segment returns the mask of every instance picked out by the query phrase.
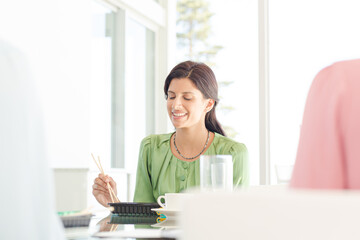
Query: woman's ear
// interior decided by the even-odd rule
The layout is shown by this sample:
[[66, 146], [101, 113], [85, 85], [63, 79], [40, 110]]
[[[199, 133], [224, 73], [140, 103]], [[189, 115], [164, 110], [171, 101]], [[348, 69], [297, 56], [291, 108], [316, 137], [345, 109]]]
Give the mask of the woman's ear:
[[208, 102], [206, 107], [205, 110], [207, 112], [211, 111], [214, 106], [215, 102], [213, 99], [208, 99]]

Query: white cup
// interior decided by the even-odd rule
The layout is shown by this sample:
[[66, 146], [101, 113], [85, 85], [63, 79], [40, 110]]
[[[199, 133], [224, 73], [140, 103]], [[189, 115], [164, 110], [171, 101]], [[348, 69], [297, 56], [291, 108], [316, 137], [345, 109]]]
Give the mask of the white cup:
[[[165, 193], [167, 194], [158, 197], [157, 202], [162, 208], [169, 210], [181, 210], [183, 201], [184, 201], [185, 197], [188, 197], [189, 195], [190, 194], [182, 193]], [[164, 200], [165, 204], [161, 202]]]
[[200, 158], [200, 187], [202, 191], [232, 191], [233, 187], [233, 164], [231, 155], [202, 155]]

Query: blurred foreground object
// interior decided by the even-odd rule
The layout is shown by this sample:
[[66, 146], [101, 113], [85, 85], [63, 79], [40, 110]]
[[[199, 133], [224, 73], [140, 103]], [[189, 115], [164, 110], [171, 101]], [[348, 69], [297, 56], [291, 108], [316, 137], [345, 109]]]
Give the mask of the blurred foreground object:
[[359, 148], [360, 136], [360, 59], [353, 60], [338, 62], [322, 70], [316, 77], [313, 82], [308, 95], [304, 113], [296, 161], [291, 182], [291, 187], [302, 188], [337, 189], [360, 189], [360, 148]]
[[64, 239], [63, 229], [55, 211], [53, 193], [53, 180], [46, 160], [40, 107], [35, 89], [35, 82], [31, 79], [27, 63], [24, 56], [12, 46], [0, 40], [0, 155], [1, 164], [0, 173], [1, 204], [0, 209], [1, 214], [0, 223], [1, 228], [0, 239]]
[[358, 225], [360, 218], [359, 191], [318, 191], [290, 190], [285, 187], [273, 186], [264, 186], [231, 193], [203, 193], [195, 194], [184, 202], [184, 210], [180, 220], [180, 229], [184, 230], [180, 239], [188, 240], [203, 239], [212, 240], [223, 239], [262, 240], [266, 239], [277, 240], [317, 240], [321, 239], [334, 240], [342, 239], [353, 240], [360, 239], [360, 229]]

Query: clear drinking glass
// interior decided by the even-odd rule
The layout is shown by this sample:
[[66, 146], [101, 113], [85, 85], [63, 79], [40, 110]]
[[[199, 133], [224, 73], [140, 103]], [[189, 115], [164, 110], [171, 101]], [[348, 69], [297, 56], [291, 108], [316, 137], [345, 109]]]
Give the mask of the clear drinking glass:
[[202, 155], [200, 158], [200, 187], [202, 191], [232, 191], [233, 187], [233, 164], [231, 155]]

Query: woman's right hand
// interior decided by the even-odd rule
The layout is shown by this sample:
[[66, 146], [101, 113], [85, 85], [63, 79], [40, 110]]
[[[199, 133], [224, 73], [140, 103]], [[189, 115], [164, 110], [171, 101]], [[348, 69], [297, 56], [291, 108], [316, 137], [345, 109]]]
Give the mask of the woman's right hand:
[[108, 203], [112, 202], [109, 191], [107, 185], [108, 182], [115, 193], [117, 195], [116, 183], [110, 176], [104, 175], [101, 172], [96, 179], [94, 181], [93, 187], [92, 185], [93, 190], [92, 192], [97, 201], [102, 205], [109, 208]]

